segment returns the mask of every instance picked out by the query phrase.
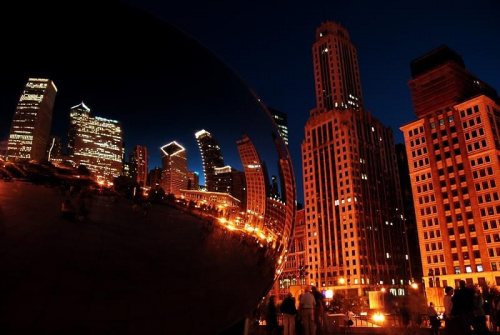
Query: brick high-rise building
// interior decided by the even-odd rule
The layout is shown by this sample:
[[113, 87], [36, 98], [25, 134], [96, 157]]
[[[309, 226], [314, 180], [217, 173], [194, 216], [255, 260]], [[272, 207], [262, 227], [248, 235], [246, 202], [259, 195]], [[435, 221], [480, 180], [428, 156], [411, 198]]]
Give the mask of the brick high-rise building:
[[40, 161], [46, 159], [46, 151], [50, 136], [50, 132], [52, 120], [52, 114], [55, 98], [57, 93], [57, 89], [52, 81], [48, 79], [30, 78], [24, 88], [15, 111], [9, 137], [6, 158], [12, 161], [25, 159], [30, 160], [36, 160]]
[[427, 290], [427, 296], [430, 301], [442, 302], [443, 286], [456, 286], [459, 280], [466, 280], [468, 284], [500, 284], [500, 198], [498, 190], [500, 183], [500, 107], [497, 92], [466, 70], [462, 58], [448, 47], [441, 47], [411, 62], [412, 78], [409, 82], [417, 120], [400, 127], [404, 134], [412, 187], [423, 268], [423, 277]]
[[316, 32], [316, 41], [313, 46], [313, 53], [317, 108], [313, 109], [305, 127], [305, 138], [302, 144], [302, 154], [306, 228], [307, 236], [307, 263], [309, 267], [309, 283], [325, 290], [345, 290], [353, 294], [360, 294], [382, 286], [395, 295], [403, 295], [410, 280], [408, 255], [405, 240], [404, 217], [395, 149], [392, 130], [384, 126], [368, 112], [363, 109], [362, 95], [356, 49], [349, 39], [347, 31], [337, 23], [328, 22], [321, 25]]

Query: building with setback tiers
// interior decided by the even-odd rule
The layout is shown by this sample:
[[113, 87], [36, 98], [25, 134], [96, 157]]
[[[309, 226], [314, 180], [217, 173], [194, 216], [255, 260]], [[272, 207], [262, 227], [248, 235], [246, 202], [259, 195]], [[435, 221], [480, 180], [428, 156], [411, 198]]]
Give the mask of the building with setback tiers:
[[47, 146], [49, 142], [52, 119], [52, 114], [55, 98], [57, 93], [57, 89], [53, 82], [48, 79], [30, 78], [24, 88], [15, 111], [8, 141], [6, 157], [9, 161], [25, 160], [36, 160], [40, 161], [45, 159]]
[[498, 190], [500, 183], [500, 111], [499, 98], [495, 90], [467, 71], [461, 56], [446, 46], [442, 46], [411, 62], [412, 78], [409, 82], [414, 108], [417, 119], [400, 128], [404, 132], [421, 254], [424, 281], [429, 301], [442, 302], [443, 286], [457, 286], [459, 280], [465, 280], [470, 285], [500, 284], [500, 196]]
[[403, 207], [399, 185], [399, 179], [392, 131], [383, 125], [368, 112], [364, 110], [356, 48], [351, 42], [347, 30], [335, 22], [326, 22], [316, 30], [316, 41], [313, 46], [313, 57], [317, 107], [313, 109], [305, 126], [305, 138], [302, 144], [302, 154], [307, 246], [308, 284], [317, 286], [324, 290], [343, 290], [353, 294], [360, 294], [383, 287], [395, 295], [404, 295], [410, 281], [409, 272], [409, 257], [406, 249]]

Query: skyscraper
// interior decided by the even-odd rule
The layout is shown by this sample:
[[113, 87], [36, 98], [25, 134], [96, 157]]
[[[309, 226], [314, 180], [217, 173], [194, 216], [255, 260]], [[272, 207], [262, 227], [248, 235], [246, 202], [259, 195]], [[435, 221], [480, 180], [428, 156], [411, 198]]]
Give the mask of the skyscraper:
[[149, 176], [150, 186], [152, 190], [156, 190], [161, 187], [161, 181], [162, 173], [162, 169], [158, 167], [156, 167], [150, 171]]
[[356, 46], [351, 43], [349, 35], [346, 29], [339, 24], [334, 22], [326, 22], [316, 29], [316, 41], [313, 46], [314, 71], [317, 106], [317, 111], [326, 110], [331, 110], [335, 108], [348, 108], [359, 109], [363, 107], [363, 102]]
[[215, 168], [220, 168], [224, 167], [224, 163], [222, 154], [219, 146], [215, 138], [212, 134], [205, 130], [201, 130], [195, 133], [195, 134], [202, 157], [204, 173], [205, 182], [205, 186], [208, 191], [212, 192], [217, 191], [216, 186]]
[[147, 183], [148, 169], [148, 152], [147, 147], [143, 146], [136, 145], [133, 149], [130, 155], [130, 172], [134, 180], [138, 183], [140, 187], [145, 187]]
[[412, 78], [409, 82], [417, 120], [400, 127], [404, 134], [413, 194], [425, 285], [429, 301], [439, 301], [444, 286], [455, 286], [459, 280], [466, 280], [468, 284], [500, 283], [500, 276], [497, 271], [500, 267], [500, 196], [497, 191], [500, 184], [500, 140], [500, 100], [495, 90], [466, 70], [462, 57], [447, 47], [440, 47], [411, 62]]
[[161, 185], [166, 194], [174, 194], [176, 197], [181, 195], [181, 190], [187, 190], [188, 182], [187, 176], [188, 170], [187, 157], [185, 148], [175, 141], [173, 141], [161, 147], [162, 155], [162, 172]]
[[316, 40], [313, 47], [317, 107], [313, 109], [305, 127], [305, 137], [302, 147], [306, 230], [308, 238], [307, 253], [307, 264], [309, 268], [309, 283], [326, 289], [343, 290], [358, 294], [384, 286], [395, 295], [405, 295], [404, 285], [409, 285], [409, 261], [405, 243], [404, 216], [392, 130], [383, 125], [363, 108], [356, 48], [350, 41], [347, 31], [337, 23], [328, 22], [321, 25], [316, 32]]
[[13, 119], [10, 133], [8, 141], [7, 156], [7, 160], [31, 159], [40, 161], [45, 159], [47, 145], [49, 141], [52, 118], [52, 112], [57, 91], [57, 89], [52, 81], [48, 79], [30, 78], [25, 86], [18, 103]]
[[71, 108], [70, 117], [70, 128], [68, 134], [68, 152], [75, 166], [85, 165], [92, 174], [95, 180], [101, 183], [111, 184], [116, 177], [122, 175], [123, 167], [123, 149], [122, 128], [120, 122], [90, 115], [90, 110], [83, 102]]

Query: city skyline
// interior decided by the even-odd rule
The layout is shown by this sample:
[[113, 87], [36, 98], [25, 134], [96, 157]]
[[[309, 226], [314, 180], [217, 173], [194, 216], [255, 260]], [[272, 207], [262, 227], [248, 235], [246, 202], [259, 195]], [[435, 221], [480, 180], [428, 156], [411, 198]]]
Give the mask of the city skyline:
[[[423, 3], [401, 4], [391, 1], [374, 4], [368, 2], [328, 4], [324, 1], [316, 1], [311, 4], [287, 5], [280, 3], [256, 2], [222, 6], [215, 11], [211, 4], [200, 4], [186, 9], [187, 4], [172, 4], [167, 14], [161, 4], [141, 1], [138, 6], [174, 24], [197, 39], [238, 73], [269, 107], [278, 109], [288, 115], [291, 154], [300, 189], [300, 144], [303, 138], [302, 128], [314, 103], [313, 71], [309, 61], [312, 54], [310, 46], [314, 38], [316, 28], [322, 21], [331, 20], [337, 21], [347, 28], [357, 47], [361, 71], [365, 107], [384, 123], [393, 129], [396, 143], [403, 143], [403, 136], [398, 127], [413, 120], [413, 110], [407, 81], [411, 78], [408, 62], [442, 44], [447, 44], [463, 56], [469, 70], [494, 87], [500, 87], [499, 79], [500, 65], [495, 57], [499, 47], [494, 38], [498, 33], [499, 27], [494, 24], [493, 9], [499, 5], [489, 1], [480, 1], [472, 5], [465, 1], [453, 2], [453, 9], [450, 2], [439, 4]], [[22, 87], [30, 74], [26, 73], [15, 82], [7, 81], [1, 83], [1, 108], [6, 111], [0, 115], [0, 141], [5, 140], [11, 123], [12, 112]], [[54, 124], [55, 129], [69, 123], [69, 117], [63, 114], [67, 109], [83, 99], [100, 115], [120, 119], [110, 105], [100, 105], [96, 97], [90, 97], [74, 92], [75, 98], [64, 107], [61, 101], [55, 103], [54, 117], [65, 117]], [[127, 157], [135, 144], [145, 145], [140, 141], [130, 140], [130, 126], [123, 120]], [[161, 157], [151, 155], [150, 168], [161, 165]], [[145, 144], [153, 152], [160, 147], [161, 143], [155, 146]], [[237, 41], [236, 48], [230, 46], [231, 39]], [[255, 15], [262, 15], [262, 20], [254, 20]], [[237, 154], [224, 153], [228, 158]], [[235, 24], [238, 20], [245, 24]], [[240, 7], [248, 9], [240, 11]]]

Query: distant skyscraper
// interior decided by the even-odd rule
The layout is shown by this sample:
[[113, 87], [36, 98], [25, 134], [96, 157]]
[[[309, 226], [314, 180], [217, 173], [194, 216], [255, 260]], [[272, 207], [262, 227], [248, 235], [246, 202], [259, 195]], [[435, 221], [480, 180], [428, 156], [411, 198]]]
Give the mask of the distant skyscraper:
[[357, 109], [362, 108], [363, 102], [361, 85], [356, 47], [352, 43], [346, 29], [339, 24], [334, 22], [326, 22], [316, 29], [316, 41], [313, 46], [314, 72], [318, 112], [325, 110], [331, 110], [335, 108], [350, 108]]
[[308, 238], [307, 250], [309, 270], [309, 282], [324, 289], [352, 291], [354, 295], [374, 289], [380, 284], [386, 287], [395, 295], [404, 295], [410, 280], [408, 254], [406, 248], [403, 210], [393, 136], [391, 129], [384, 126], [368, 112], [363, 110], [358, 64], [355, 46], [350, 42], [348, 32], [337, 23], [328, 22], [317, 28], [316, 41], [313, 47], [317, 104], [305, 126], [305, 137], [302, 147], [306, 230]]
[[99, 117], [94, 117], [90, 116], [90, 110], [83, 102], [71, 108], [70, 117], [70, 128], [68, 134], [68, 151], [72, 160], [76, 166], [83, 165], [87, 167], [97, 181], [102, 182], [113, 183], [113, 179], [123, 174], [123, 149], [122, 128], [120, 122]]
[[400, 127], [404, 134], [413, 194], [425, 285], [429, 301], [438, 301], [445, 286], [456, 286], [459, 280], [464, 280], [469, 284], [485, 285], [489, 283], [500, 285], [500, 196], [498, 189], [500, 183], [500, 109], [499, 98], [495, 90], [467, 71], [460, 55], [446, 47], [441, 47], [411, 62], [412, 78], [409, 82], [417, 120]]
[[263, 228], [263, 223], [266, 207], [266, 195], [267, 187], [264, 175], [264, 170], [257, 151], [250, 138], [245, 134], [242, 139], [237, 141], [237, 146], [242, 164], [244, 168], [246, 183], [246, 221], [249, 226], [261, 229]]
[[147, 183], [148, 169], [148, 152], [147, 147], [143, 146], [136, 145], [133, 149], [130, 155], [130, 166], [132, 178], [138, 183], [140, 187], [144, 187]]
[[220, 168], [224, 167], [224, 163], [222, 154], [219, 146], [214, 136], [205, 130], [201, 130], [195, 133], [195, 134], [202, 157], [204, 172], [205, 184], [206, 190], [212, 192], [216, 191], [216, 185], [215, 168]]
[[158, 167], [156, 167], [150, 171], [149, 176], [150, 186], [152, 190], [155, 190], [161, 187], [161, 183], [162, 169]]
[[288, 145], [288, 135], [289, 137], [287, 119], [287, 114], [276, 110], [271, 108], [268, 108], [278, 128], [278, 131], [281, 136], [286, 144]]
[[188, 171], [188, 175], [187, 173], [188, 179], [188, 185], [187, 189], [190, 190], [199, 190], [199, 173], [195, 171]]
[[30, 78], [28, 81], [20, 98], [15, 112], [8, 141], [7, 160], [31, 159], [40, 161], [45, 159], [47, 146], [49, 141], [52, 118], [52, 112], [57, 91], [57, 89], [52, 81], [47, 79]]
[[188, 167], [186, 151], [179, 143], [173, 141], [161, 147], [162, 155], [162, 174], [161, 185], [166, 194], [174, 194], [176, 197], [181, 195], [181, 190], [187, 190], [188, 182], [187, 174], [188, 172]]

